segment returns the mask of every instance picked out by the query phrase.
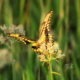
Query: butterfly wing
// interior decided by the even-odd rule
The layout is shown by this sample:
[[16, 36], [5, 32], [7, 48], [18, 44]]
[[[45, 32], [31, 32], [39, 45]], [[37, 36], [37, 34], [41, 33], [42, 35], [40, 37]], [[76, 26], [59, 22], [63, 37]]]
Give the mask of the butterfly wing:
[[40, 43], [46, 41], [50, 41], [48, 42], [52, 41], [52, 34], [50, 30], [50, 23], [53, 12], [52, 10], [51, 12], [49, 12], [42, 22], [41, 26], [40, 27], [40, 33], [38, 42]]
[[14, 38], [24, 43], [25, 44], [31, 43], [35, 42], [19, 34], [11, 33], [6, 36]]

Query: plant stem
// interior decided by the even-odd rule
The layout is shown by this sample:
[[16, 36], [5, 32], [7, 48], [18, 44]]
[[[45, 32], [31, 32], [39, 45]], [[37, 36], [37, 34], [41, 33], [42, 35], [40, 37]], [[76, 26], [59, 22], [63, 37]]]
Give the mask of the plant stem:
[[52, 69], [52, 64], [50, 59], [49, 62], [49, 72], [50, 80], [53, 80]]

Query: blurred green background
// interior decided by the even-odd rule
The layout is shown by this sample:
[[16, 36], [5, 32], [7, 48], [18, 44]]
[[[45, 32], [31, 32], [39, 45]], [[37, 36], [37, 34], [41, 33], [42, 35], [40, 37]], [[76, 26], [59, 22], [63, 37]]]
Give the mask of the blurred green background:
[[[2, 26], [5, 24], [7, 28], [11, 27], [10, 25], [12, 24], [17, 26], [21, 24], [23, 25], [23, 27], [26, 36], [34, 40], [37, 40], [38, 38], [39, 33], [39, 29], [43, 16], [47, 14], [50, 10], [54, 11], [51, 22], [51, 27], [53, 30], [55, 34], [55, 38], [56, 38], [60, 45], [60, 47], [65, 55], [65, 57], [58, 65], [54, 60], [52, 64], [53, 66], [53, 71], [57, 72], [62, 73], [62, 76], [59, 76], [54, 74], [53, 77], [54, 80], [80, 80], [80, 0], [0, 0], [0, 26]], [[36, 53], [33, 52], [30, 45], [29, 46], [25, 46], [25, 45], [13, 39], [10, 41], [16, 41], [10, 45], [6, 40], [3, 45], [1, 42], [0, 45], [0, 80], [50, 80], [49, 78], [48, 71], [46, 67], [46, 65], [42, 65], [42, 64], [38, 59]], [[4, 31], [0, 30], [0, 39], [5, 40], [1, 38], [1, 34], [2, 35]]]

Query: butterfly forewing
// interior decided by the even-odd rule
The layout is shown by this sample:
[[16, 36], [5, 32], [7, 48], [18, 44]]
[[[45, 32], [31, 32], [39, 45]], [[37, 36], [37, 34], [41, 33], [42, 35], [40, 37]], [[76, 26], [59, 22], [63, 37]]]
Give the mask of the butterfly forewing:
[[46, 41], [50, 42], [48, 41], [52, 40], [51, 37], [52, 39], [52, 34], [50, 28], [50, 24], [51, 18], [53, 11], [52, 11], [50, 12], [49, 12], [42, 22], [41, 26], [40, 27], [40, 33], [38, 42], [41, 43]]
[[32, 43], [35, 42], [27, 38], [26, 37], [19, 34], [11, 33], [9, 33], [8, 36], [9, 37], [15, 38], [16, 39], [24, 43], [25, 44]]

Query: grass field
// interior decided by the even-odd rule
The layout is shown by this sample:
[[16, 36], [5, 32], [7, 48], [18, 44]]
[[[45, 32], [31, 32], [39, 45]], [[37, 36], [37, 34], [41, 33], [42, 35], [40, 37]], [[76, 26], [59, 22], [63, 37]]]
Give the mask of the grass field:
[[[80, 80], [80, 0], [0, 0], [0, 27], [5, 27], [2, 29], [0, 29], [0, 80]], [[60, 60], [59, 60], [58, 64], [55, 60], [51, 62], [50, 69], [48, 69], [47, 64], [42, 64], [44, 63], [40, 62], [37, 56], [37, 53], [34, 53], [31, 48], [31, 45], [25, 45], [20, 42], [15, 40], [16, 39], [7, 39], [6, 34], [5, 35], [6, 31], [7, 28], [13, 31], [18, 32], [14, 30], [18, 27], [20, 33], [25, 34], [25, 36], [30, 38], [34, 40], [37, 40], [38, 38], [40, 25], [42, 20], [47, 13], [51, 11], [53, 11], [54, 12], [51, 20], [51, 27], [56, 40], [59, 44], [61, 49], [65, 55], [64, 59]], [[56, 72], [60, 73], [61, 75], [56, 74], [55, 71]], [[52, 72], [53, 70], [54, 74], [51, 74], [51, 70]]]

